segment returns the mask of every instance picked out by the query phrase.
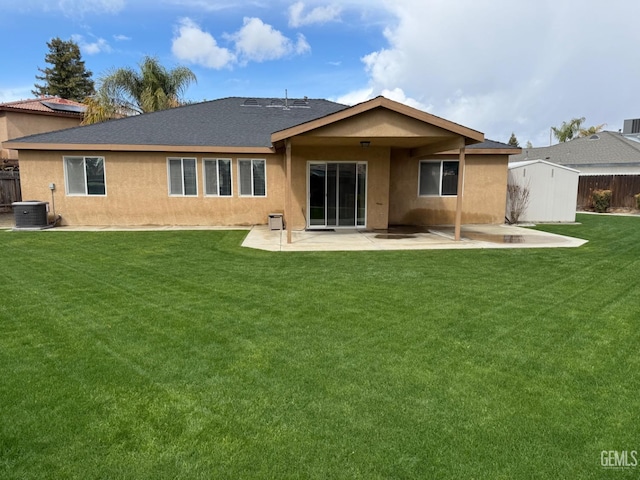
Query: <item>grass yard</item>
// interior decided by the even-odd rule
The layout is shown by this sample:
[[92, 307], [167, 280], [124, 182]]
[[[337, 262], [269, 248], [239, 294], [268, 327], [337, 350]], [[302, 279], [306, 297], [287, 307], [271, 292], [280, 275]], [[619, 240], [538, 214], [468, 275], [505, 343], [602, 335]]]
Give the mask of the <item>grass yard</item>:
[[579, 215], [579, 226], [547, 226], [543, 229], [590, 240], [580, 249], [543, 249], [270, 254], [238, 247], [245, 232], [0, 232], [2, 293], [0, 316], [0, 479], [329, 479], [418, 479], [639, 478], [640, 466], [614, 470], [601, 467], [601, 451], [640, 451], [640, 218]]

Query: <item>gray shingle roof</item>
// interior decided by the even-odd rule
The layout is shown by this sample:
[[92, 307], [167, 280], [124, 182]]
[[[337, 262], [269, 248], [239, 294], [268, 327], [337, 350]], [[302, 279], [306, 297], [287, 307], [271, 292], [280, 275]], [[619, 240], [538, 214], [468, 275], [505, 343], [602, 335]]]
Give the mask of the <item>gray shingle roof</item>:
[[524, 149], [521, 154], [510, 156], [510, 162], [539, 159], [546, 160], [557, 164], [579, 169], [585, 166], [628, 165], [640, 165], [640, 143], [631, 140], [616, 132], [601, 132], [595, 135], [576, 139], [547, 147]]
[[271, 134], [339, 111], [349, 107], [345, 105], [321, 99], [289, 99], [285, 108], [283, 99], [273, 98], [258, 98], [231, 97], [206, 102], [188, 105], [172, 109], [109, 121], [102, 123], [24, 137], [12, 141], [18, 143], [89, 144], [199, 146], [259, 147], [271, 147]]
[[466, 146], [466, 150], [473, 149], [512, 149], [517, 150], [521, 147], [514, 147], [511, 145], [504, 143], [488, 139], [484, 139], [486, 140], [483, 142]]

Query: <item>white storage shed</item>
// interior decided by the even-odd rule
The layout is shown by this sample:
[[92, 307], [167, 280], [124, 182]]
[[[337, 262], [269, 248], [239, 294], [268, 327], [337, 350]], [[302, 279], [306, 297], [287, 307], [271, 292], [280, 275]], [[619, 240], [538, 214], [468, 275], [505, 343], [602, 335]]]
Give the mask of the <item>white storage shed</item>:
[[575, 222], [579, 175], [579, 171], [574, 169], [542, 160], [529, 160], [509, 164], [508, 185], [517, 185], [529, 188], [529, 202], [527, 207], [519, 218], [519, 222]]

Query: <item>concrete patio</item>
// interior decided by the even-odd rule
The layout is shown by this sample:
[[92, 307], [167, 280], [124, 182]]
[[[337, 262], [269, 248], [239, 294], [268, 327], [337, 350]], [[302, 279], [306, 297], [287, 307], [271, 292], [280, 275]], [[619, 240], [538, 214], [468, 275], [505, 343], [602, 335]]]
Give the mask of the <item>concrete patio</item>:
[[553, 234], [516, 226], [500, 225], [463, 225], [462, 230], [462, 239], [458, 243], [454, 239], [453, 227], [397, 227], [382, 231], [369, 231], [352, 229], [331, 231], [292, 231], [292, 244], [286, 244], [286, 231], [269, 230], [267, 226], [253, 226], [241, 246], [270, 251], [333, 251], [455, 249], [502, 248], [543, 248], [578, 247], [586, 243], [586, 240]]

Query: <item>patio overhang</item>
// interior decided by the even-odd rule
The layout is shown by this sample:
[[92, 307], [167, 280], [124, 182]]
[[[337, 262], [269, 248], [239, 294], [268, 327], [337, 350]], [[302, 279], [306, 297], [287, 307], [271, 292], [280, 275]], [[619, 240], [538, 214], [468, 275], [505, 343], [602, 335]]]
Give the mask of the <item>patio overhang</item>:
[[[273, 133], [271, 139], [274, 149], [283, 153], [287, 180], [286, 184], [285, 219], [291, 218], [291, 173], [292, 149], [299, 147], [355, 147], [401, 149], [406, 150], [411, 158], [418, 159], [446, 152], [458, 153], [459, 160], [459, 179], [455, 221], [455, 238], [460, 241], [460, 235], [464, 190], [465, 156], [465, 146], [484, 142], [484, 134], [433, 115], [382, 97], [378, 97], [371, 100], [324, 117]], [[287, 242], [291, 243], [291, 233], [288, 227]]]

